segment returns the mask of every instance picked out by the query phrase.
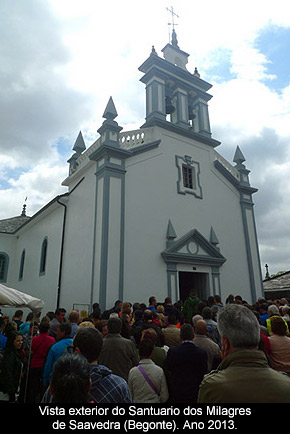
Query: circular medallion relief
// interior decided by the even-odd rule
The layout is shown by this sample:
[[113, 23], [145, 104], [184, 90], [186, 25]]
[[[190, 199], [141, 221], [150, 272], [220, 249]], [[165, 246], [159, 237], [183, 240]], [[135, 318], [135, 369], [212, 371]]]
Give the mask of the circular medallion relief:
[[191, 241], [190, 241], [187, 246], [187, 249], [190, 254], [195, 255], [198, 253], [198, 246], [195, 242]]

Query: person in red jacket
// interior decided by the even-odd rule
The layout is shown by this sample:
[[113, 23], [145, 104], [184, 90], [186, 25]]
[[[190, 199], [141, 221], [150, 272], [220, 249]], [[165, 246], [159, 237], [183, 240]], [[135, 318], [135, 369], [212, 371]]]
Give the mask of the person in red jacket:
[[45, 316], [40, 323], [39, 328], [39, 335], [34, 337], [33, 336], [31, 348], [32, 353], [30, 366], [29, 371], [29, 377], [28, 382], [26, 402], [31, 403], [40, 402], [42, 397], [43, 391], [43, 387], [42, 382], [44, 365], [49, 348], [55, 343], [55, 339], [51, 336], [48, 335], [49, 325], [49, 319]]

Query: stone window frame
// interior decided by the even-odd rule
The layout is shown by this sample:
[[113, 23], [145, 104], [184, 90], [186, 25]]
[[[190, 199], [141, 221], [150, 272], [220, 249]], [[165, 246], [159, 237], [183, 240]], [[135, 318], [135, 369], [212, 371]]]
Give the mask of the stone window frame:
[[[192, 159], [192, 157], [187, 155], [181, 156], [176, 155], [175, 158], [176, 164], [178, 171], [177, 192], [184, 195], [189, 194], [193, 195], [197, 198], [201, 199], [203, 198], [202, 189], [200, 183], [200, 164]], [[192, 178], [191, 182], [192, 188], [190, 188], [189, 183], [185, 182], [184, 173], [184, 168], [190, 171]]]

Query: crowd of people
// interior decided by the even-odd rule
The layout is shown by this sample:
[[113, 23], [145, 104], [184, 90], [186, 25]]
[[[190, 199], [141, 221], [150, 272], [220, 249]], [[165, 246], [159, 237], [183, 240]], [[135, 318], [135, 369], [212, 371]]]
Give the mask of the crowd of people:
[[192, 292], [185, 301], [173, 304], [169, 297], [159, 303], [154, 295], [150, 297], [147, 304], [117, 301], [111, 309], [102, 312], [98, 304], [94, 303], [92, 312], [74, 310], [68, 313], [65, 308], [57, 308], [55, 312], [48, 312], [44, 315], [31, 313], [23, 320], [23, 311], [17, 310], [12, 319], [0, 315], [0, 401], [27, 403], [203, 403], [290, 402], [290, 299], [271, 300], [259, 299], [254, 305], [250, 305], [239, 296], [230, 295], [223, 302], [219, 296], [212, 296], [205, 300], [201, 300]]

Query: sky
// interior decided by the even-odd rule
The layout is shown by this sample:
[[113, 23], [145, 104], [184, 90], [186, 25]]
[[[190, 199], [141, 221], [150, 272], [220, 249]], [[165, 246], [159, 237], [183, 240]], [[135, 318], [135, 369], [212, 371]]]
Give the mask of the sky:
[[117, 122], [127, 131], [139, 128], [145, 121], [145, 91], [138, 68], [149, 56], [153, 45], [159, 57], [163, 48], [170, 40], [171, 16], [167, 8], [174, 7], [177, 37], [180, 48], [190, 54], [187, 68], [192, 74], [196, 66], [202, 78], [213, 85], [210, 92], [213, 97], [209, 103], [212, 137], [223, 143], [216, 150], [232, 163], [237, 144], [244, 154], [252, 185], [260, 190], [254, 196], [256, 221], [263, 277], [267, 262], [270, 274], [290, 270], [290, 58], [290, 9], [288, 0], [262, 1], [204, 0], [200, 2], [192, 0], [149, 0], [145, 1], [130, 0], [103, 2], [94, 0], [0, 0], [0, 219], [21, 215], [23, 203], [27, 204], [27, 214], [31, 216], [58, 194], [65, 193], [67, 189], [60, 184], [68, 175], [67, 159], [72, 155], [72, 148], [80, 130], [88, 148], [98, 137], [97, 131], [103, 121], [102, 114], [111, 95], [118, 112]]

